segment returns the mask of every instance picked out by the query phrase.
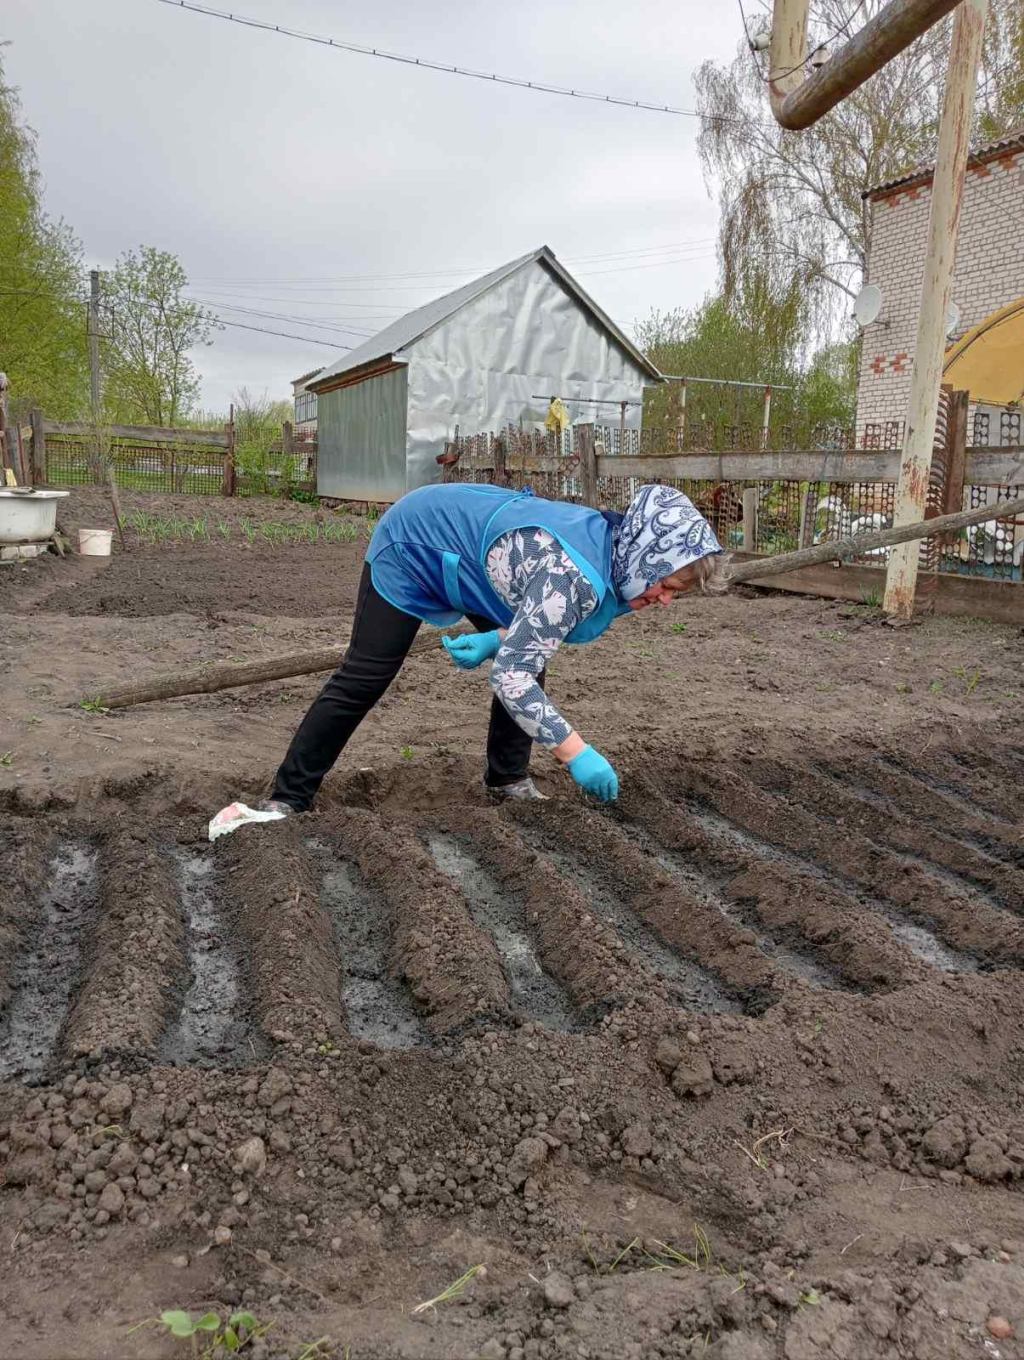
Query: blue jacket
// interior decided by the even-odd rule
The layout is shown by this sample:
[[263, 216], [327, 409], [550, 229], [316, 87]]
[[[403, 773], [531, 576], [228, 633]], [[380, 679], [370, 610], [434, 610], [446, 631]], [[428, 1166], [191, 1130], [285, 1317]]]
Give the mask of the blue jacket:
[[451, 484], [424, 487], [406, 494], [380, 518], [366, 554], [375, 588], [392, 606], [437, 626], [449, 626], [465, 615], [479, 615], [506, 627], [514, 614], [490, 586], [485, 567], [486, 553], [499, 537], [518, 528], [539, 527], [551, 533], [597, 592], [599, 606], [567, 636], [568, 643], [588, 642], [601, 635], [615, 618], [630, 608], [618, 598], [611, 579], [612, 523], [614, 518], [594, 509], [485, 485]]

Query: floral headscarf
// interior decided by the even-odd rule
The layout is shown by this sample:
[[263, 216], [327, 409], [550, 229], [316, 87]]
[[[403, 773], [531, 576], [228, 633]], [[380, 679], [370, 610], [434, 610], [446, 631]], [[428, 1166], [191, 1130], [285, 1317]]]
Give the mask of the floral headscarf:
[[668, 486], [656, 484], [643, 487], [630, 504], [621, 522], [614, 542], [612, 558], [612, 575], [616, 590], [622, 600], [628, 602], [642, 595], [648, 587], [694, 562], [724, 551], [711, 527], [686, 495]]

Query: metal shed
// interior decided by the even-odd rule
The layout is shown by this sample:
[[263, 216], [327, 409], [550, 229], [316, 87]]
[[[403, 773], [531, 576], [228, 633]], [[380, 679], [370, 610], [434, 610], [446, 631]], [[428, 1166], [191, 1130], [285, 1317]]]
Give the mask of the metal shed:
[[[320, 373], [307, 387], [318, 395], [318, 493], [344, 499], [392, 502], [409, 490], [439, 479], [436, 457], [458, 425], [463, 435], [500, 428], [510, 423], [531, 425], [544, 419], [548, 396], [639, 403], [644, 386], [662, 380], [659, 371], [606, 315], [544, 246], [406, 315]], [[570, 405], [573, 415], [592, 419], [597, 406]], [[639, 427], [642, 407], [629, 405], [626, 425]]]

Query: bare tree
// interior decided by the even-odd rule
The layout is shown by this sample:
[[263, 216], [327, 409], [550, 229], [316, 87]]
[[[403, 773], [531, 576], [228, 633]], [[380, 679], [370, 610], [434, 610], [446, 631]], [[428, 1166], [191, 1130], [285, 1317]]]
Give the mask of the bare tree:
[[[870, 216], [863, 194], [872, 186], [898, 176], [933, 157], [949, 38], [949, 22], [936, 25], [809, 130], [785, 132], [770, 115], [766, 85], [767, 59], [752, 52], [744, 41], [736, 59], [727, 66], [705, 61], [696, 74], [699, 108], [705, 116], [698, 143], [706, 178], [716, 187], [722, 210], [719, 243], [726, 296], [735, 296], [749, 270], [764, 271], [781, 289], [791, 279], [805, 291], [818, 335], [828, 335], [860, 284], [869, 248]], [[1024, 122], [1024, 14], [1019, 0], [993, 0], [978, 98], [978, 131], [989, 140]], [[840, 43], [884, 6], [883, 0], [815, 0], [809, 46]], [[770, 0], [762, 0], [745, 15], [750, 33], [770, 23]]]

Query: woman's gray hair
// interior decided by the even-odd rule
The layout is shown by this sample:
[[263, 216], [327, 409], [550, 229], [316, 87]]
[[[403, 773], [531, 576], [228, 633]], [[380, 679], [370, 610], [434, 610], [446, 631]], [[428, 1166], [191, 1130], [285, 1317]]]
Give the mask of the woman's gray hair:
[[702, 593], [718, 595], [726, 593], [730, 586], [728, 567], [733, 554], [724, 552], [707, 556], [694, 563], [699, 588]]

